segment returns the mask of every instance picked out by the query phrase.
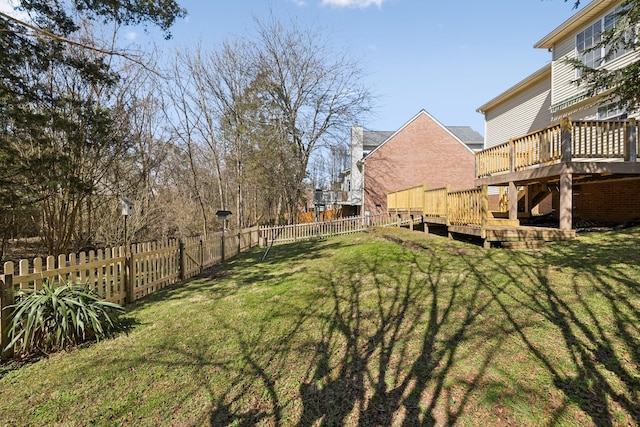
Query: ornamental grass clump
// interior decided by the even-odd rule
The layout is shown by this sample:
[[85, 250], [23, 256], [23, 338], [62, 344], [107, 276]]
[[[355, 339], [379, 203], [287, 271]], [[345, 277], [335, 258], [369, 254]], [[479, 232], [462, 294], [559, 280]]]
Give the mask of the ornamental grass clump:
[[57, 287], [45, 282], [41, 289], [32, 293], [22, 293], [17, 296], [17, 302], [8, 308], [13, 310], [9, 330], [10, 343], [7, 348], [14, 346], [14, 352], [24, 354], [42, 353], [46, 354], [75, 346], [84, 342], [103, 339], [122, 329], [123, 325], [120, 315], [125, 311], [120, 305], [102, 300], [97, 294], [87, 288], [69, 283]]

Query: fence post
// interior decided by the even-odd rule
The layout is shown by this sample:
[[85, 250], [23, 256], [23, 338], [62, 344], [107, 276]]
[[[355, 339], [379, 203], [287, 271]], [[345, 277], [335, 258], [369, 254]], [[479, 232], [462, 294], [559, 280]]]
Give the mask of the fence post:
[[126, 300], [129, 304], [134, 302], [134, 285], [135, 281], [134, 276], [134, 255], [131, 246], [125, 244], [125, 278], [124, 282], [125, 284], [125, 288]]
[[11, 316], [11, 312], [6, 308], [14, 303], [14, 293], [12, 275], [10, 274], [1, 275], [0, 282], [0, 360], [4, 360], [5, 358], [9, 358], [13, 356], [13, 347], [5, 351], [6, 346], [9, 344], [9, 323]]
[[202, 237], [199, 241], [199, 260], [200, 266], [199, 270], [201, 274], [202, 273], [204, 269], [204, 247]]
[[186, 268], [185, 249], [185, 245], [183, 241], [179, 239], [179, 277], [181, 281], [185, 280], [186, 274]]

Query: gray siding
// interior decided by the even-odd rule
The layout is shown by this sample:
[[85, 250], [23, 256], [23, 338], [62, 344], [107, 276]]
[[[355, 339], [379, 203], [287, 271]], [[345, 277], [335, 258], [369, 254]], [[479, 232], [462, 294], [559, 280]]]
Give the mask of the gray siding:
[[532, 131], [543, 128], [551, 124], [550, 101], [550, 79], [543, 79], [530, 87], [491, 109], [485, 113], [485, 148], [489, 148], [509, 141], [509, 139], [527, 134]]

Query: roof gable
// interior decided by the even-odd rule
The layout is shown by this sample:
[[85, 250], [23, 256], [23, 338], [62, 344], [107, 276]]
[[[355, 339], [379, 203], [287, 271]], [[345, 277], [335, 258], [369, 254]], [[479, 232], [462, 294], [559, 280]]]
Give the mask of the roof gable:
[[373, 154], [390, 141], [420, 117], [425, 116], [440, 127], [467, 150], [473, 153], [474, 151], [457, 136], [448, 128], [442, 124], [427, 112], [423, 108], [413, 117], [402, 126], [368, 154], [367, 157]]

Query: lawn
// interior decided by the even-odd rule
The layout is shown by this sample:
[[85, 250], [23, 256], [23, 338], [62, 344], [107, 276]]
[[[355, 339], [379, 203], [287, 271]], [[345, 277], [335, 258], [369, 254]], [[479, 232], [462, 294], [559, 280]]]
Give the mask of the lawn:
[[574, 241], [553, 243], [538, 251], [484, 250], [477, 246], [408, 230], [388, 229], [319, 241], [274, 246], [263, 262], [260, 248], [245, 253], [192, 282], [163, 291], [129, 308], [127, 314], [134, 326], [130, 333], [20, 366], [0, 367], [0, 425], [112, 425], [239, 426], [507, 425], [626, 426], [640, 423], [640, 228], [612, 232], [587, 234]]

